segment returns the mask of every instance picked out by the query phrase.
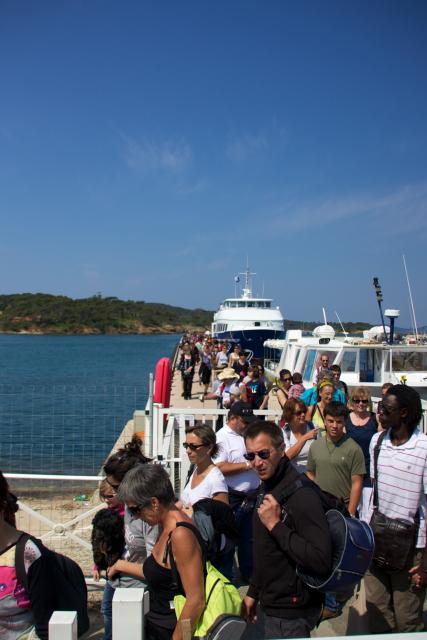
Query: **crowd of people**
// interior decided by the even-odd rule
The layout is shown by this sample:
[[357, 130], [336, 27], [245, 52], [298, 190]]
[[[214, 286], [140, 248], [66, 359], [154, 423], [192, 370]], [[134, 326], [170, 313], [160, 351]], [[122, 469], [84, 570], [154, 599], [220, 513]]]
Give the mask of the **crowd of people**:
[[[178, 367], [182, 374], [184, 398], [191, 397], [193, 376], [200, 376], [204, 396], [214, 397], [227, 412], [224, 423], [216, 430], [201, 422], [187, 428], [183, 447], [192, 465], [182, 495], [176, 495], [164, 467], [143, 456], [138, 436], [106, 460], [100, 494], [114, 516], [105, 529], [95, 519], [93, 538], [96, 542], [94, 576], [97, 580], [105, 567], [106, 583], [102, 605], [104, 620], [104, 640], [111, 640], [112, 600], [116, 587], [146, 586], [150, 592], [150, 610], [146, 617], [147, 640], [182, 640], [182, 629], [172, 604], [177, 593], [187, 596], [179, 619], [188, 619], [193, 630], [206, 605], [204, 587], [206, 557], [229, 581], [249, 584], [242, 605], [242, 616], [255, 623], [260, 606], [263, 614], [265, 638], [307, 637], [320, 620], [339, 616], [349, 593], [321, 593], [308, 587], [295, 571], [299, 565], [325, 576], [331, 568], [332, 544], [322, 500], [309, 483], [290, 496], [285, 492], [303, 473], [323, 490], [343, 500], [351, 516], [372, 522], [380, 516], [393, 525], [406, 522], [404, 551], [397, 532], [393, 541], [399, 563], [385, 553], [377, 554], [365, 578], [367, 612], [371, 633], [422, 631], [424, 627], [422, 617], [427, 579], [426, 524], [425, 511], [427, 488], [427, 438], [420, 429], [422, 411], [419, 393], [405, 385], [386, 385], [376, 414], [367, 387], [348, 387], [340, 381], [340, 367], [330, 367], [326, 356], [320, 362], [311, 388], [304, 389], [300, 373], [283, 370], [273, 385], [267, 383], [262, 366], [248, 364], [238, 344], [230, 348], [207, 337], [183, 340]], [[46, 620], [41, 620], [37, 592], [43, 576], [41, 554], [29, 544], [25, 551], [31, 588], [28, 594], [18, 587], [13, 571], [13, 550], [20, 535], [15, 528], [16, 501], [0, 475], [0, 584], [12, 580], [5, 593], [0, 592], [0, 631], [7, 640], [45, 636]], [[253, 412], [266, 407], [271, 393], [275, 393], [283, 414], [277, 424]], [[112, 528], [120, 553], [115, 557], [111, 548]], [[381, 539], [374, 530], [379, 549]]]

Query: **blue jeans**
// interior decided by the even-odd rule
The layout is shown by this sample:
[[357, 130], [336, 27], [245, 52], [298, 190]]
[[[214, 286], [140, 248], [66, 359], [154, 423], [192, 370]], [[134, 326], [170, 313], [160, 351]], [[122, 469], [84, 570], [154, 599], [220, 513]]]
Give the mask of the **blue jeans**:
[[101, 612], [103, 616], [104, 620], [104, 633], [103, 640], [112, 640], [112, 602], [115, 591], [115, 589], [108, 581], [105, 586], [102, 603], [101, 604]]
[[[247, 511], [240, 505], [232, 506], [235, 517], [237, 527], [240, 535], [240, 539], [237, 548], [239, 566], [242, 577], [245, 582], [249, 582], [252, 573], [253, 565], [253, 551], [252, 528], [253, 508]], [[220, 566], [218, 568], [229, 580], [233, 580], [232, 572], [234, 556], [234, 549], [221, 557]]]

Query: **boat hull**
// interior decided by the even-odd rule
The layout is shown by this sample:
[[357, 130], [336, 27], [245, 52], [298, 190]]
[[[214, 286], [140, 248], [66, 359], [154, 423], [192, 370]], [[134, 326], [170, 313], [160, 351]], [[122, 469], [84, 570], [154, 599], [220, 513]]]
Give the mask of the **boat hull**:
[[239, 344], [243, 350], [247, 353], [249, 360], [253, 357], [259, 359], [263, 359], [264, 349], [264, 342], [269, 339], [283, 339], [285, 335], [284, 331], [275, 329], [259, 328], [254, 329], [232, 329], [225, 331], [213, 333], [213, 337], [220, 340], [232, 341]]

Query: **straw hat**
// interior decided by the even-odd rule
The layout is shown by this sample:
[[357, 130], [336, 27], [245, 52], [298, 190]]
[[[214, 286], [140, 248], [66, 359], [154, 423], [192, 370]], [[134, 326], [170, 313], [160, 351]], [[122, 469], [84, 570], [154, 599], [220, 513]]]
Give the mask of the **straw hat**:
[[234, 379], [239, 379], [239, 376], [234, 369], [230, 367], [227, 367], [221, 371], [217, 376], [219, 380]]

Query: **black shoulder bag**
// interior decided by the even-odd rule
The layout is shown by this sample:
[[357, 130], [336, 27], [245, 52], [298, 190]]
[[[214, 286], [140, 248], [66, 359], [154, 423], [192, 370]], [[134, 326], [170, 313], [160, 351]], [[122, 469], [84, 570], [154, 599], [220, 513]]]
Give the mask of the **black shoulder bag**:
[[374, 535], [375, 543], [375, 548], [373, 560], [374, 564], [379, 568], [389, 571], [399, 571], [404, 569], [409, 563], [415, 551], [416, 539], [419, 526], [419, 511], [416, 515], [413, 524], [403, 520], [390, 518], [379, 511], [378, 496], [378, 461], [381, 445], [387, 432], [383, 431], [380, 435], [375, 446], [374, 451], [373, 514], [370, 523]]

